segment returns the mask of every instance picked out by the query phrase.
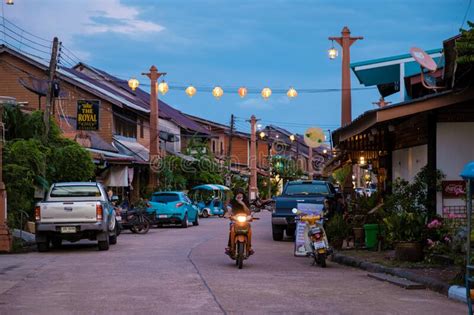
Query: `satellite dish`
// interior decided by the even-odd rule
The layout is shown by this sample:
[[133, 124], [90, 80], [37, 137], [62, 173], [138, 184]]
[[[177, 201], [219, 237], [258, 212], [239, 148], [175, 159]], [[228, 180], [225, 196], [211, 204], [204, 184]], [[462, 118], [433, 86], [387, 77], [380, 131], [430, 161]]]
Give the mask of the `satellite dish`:
[[410, 54], [421, 67], [421, 82], [424, 87], [428, 89], [436, 90], [437, 89], [442, 89], [446, 87], [442, 86], [436, 86], [436, 78], [429, 74], [424, 72], [424, 69], [426, 69], [433, 73], [438, 69], [437, 65], [433, 58], [427, 54], [424, 50], [413, 46], [410, 50]]
[[308, 129], [307, 129], [304, 135], [304, 140], [305, 144], [309, 146], [310, 148], [314, 148], [318, 147], [323, 144], [325, 140], [325, 136], [323, 131], [321, 128], [313, 127]]
[[437, 65], [430, 55], [428, 55], [425, 51], [421, 49], [416, 47], [412, 47], [410, 50], [410, 53], [417, 63], [419, 63], [421, 67], [425, 68], [433, 72], [437, 70]]

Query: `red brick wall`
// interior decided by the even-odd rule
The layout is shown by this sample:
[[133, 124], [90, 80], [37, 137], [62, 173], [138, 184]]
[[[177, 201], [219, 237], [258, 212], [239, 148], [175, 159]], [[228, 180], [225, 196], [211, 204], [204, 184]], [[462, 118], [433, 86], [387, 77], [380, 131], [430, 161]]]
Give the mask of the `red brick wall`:
[[[37, 95], [23, 87], [18, 81], [21, 78], [28, 82], [28, 74], [40, 79], [47, 79], [45, 71], [29, 64], [24, 61], [6, 53], [0, 54], [0, 95], [15, 97], [18, 102], [28, 102], [27, 109], [39, 109], [39, 100]], [[103, 139], [110, 143], [112, 140], [113, 131], [112, 104], [80, 88], [65, 82], [66, 81], [60, 81], [61, 91], [66, 93], [65, 97], [56, 100], [55, 107], [56, 118], [59, 119], [59, 114], [64, 112], [66, 116], [76, 117], [77, 113], [77, 100], [82, 99], [101, 100], [99, 116], [99, 128], [98, 133]], [[45, 108], [46, 97], [41, 97], [41, 110]], [[58, 121], [60, 125], [65, 126], [65, 121]], [[21, 70], [15, 68], [20, 68]]]

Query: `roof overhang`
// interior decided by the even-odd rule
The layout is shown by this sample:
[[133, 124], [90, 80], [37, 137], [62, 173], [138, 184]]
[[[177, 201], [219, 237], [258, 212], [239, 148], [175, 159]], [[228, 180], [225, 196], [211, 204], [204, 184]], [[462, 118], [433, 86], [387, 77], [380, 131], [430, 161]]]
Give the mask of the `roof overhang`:
[[360, 116], [351, 123], [334, 131], [332, 135], [334, 143], [334, 145], [338, 145], [339, 143], [359, 134], [373, 126], [379, 123], [388, 122], [392, 120], [448, 106], [460, 103], [465, 101], [474, 99], [474, 89], [469, 89], [462, 92], [451, 90], [429, 95], [418, 99], [391, 105], [374, 110], [368, 111]]

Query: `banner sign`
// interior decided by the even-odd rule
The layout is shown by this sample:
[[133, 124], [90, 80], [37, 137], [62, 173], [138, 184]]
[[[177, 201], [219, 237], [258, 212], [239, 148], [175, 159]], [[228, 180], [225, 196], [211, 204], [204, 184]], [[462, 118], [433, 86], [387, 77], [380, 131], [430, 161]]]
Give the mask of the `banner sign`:
[[99, 130], [99, 116], [100, 100], [77, 100], [77, 130]]
[[[309, 249], [308, 239], [307, 235], [308, 231], [308, 226], [306, 222], [297, 222], [295, 234], [295, 247], [294, 245], [295, 250], [294, 255], [297, 256], [306, 257]], [[302, 212], [308, 214], [313, 214], [318, 215], [322, 214], [323, 210], [323, 204], [297, 203], [297, 209]]]
[[442, 197], [448, 199], [448, 198], [455, 199], [460, 199], [465, 197], [466, 193], [466, 182], [461, 180], [456, 180], [454, 181], [442, 181]]

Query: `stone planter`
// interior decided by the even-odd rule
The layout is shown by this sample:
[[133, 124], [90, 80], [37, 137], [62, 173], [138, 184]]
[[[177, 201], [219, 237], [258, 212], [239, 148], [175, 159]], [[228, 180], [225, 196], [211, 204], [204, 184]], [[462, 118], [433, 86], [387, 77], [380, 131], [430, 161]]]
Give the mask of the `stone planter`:
[[336, 239], [336, 240], [331, 241], [331, 244], [330, 244], [334, 249], [338, 250], [342, 249], [343, 244], [343, 240]]
[[395, 255], [396, 259], [401, 261], [416, 262], [423, 260], [423, 247], [421, 243], [419, 242], [398, 242], [395, 246]]

